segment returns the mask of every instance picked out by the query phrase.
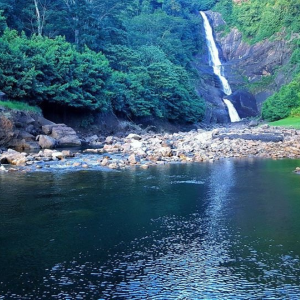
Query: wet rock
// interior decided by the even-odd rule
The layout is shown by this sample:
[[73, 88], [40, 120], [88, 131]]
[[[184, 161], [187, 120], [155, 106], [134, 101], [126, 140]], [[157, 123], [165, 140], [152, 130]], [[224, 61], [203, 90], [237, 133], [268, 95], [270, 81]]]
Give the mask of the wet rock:
[[25, 164], [26, 160], [26, 153], [21, 153], [16, 151], [12, 149], [8, 149], [7, 151], [2, 153], [0, 157], [0, 160], [1, 164], [5, 164], [20, 165]]
[[294, 171], [295, 173], [300, 175], [300, 167], [296, 167], [296, 169]]
[[109, 158], [106, 157], [102, 160], [101, 165], [103, 166], [107, 166], [109, 163]]
[[113, 169], [118, 169], [119, 168], [117, 164], [117, 162], [116, 164], [115, 162], [110, 164], [109, 163], [108, 168]]
[[59, 159], [60, 160], [64, 158], [64, 156], [62, 152], [54, 151], [53, 151], [52, 155], [52, 159]]

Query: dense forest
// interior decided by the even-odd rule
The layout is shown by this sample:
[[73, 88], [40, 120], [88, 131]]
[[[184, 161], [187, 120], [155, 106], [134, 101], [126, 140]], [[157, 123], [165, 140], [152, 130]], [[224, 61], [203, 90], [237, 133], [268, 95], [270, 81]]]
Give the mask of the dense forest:
[[0, 0], [0, 90], [4, 92], [10, 100], [17, 100], [49, 109], [52, 105], [56, 109], [75, 109], [88, 113], [112, 111], [116, 116], [134, 120], [141, 117], [151, 117], [191, 123], [201, 121], [205, 112], [205, 101], [195, 92], [195, 87], [199, 80], [199, 75], [192, 67], [191, 63], [195, 55], [204, 50], [205, 42], [201, 33], [201, 22], [198, 11], [212, 9], [220, 11], [226, 22], [225, 31], [236, 26], [243, 34], [244, 39], [249, 43], [255, 43], [267, 39], [285, 38], [292, 39], [294, 50], [287, 72], [292, 72], [293, 81], [267, 100], [264, 104], [262, 114], [264, 118], [271, 120], [282, 118], [297, 110], [300, 105], [300, 39], [298, 34], [300, 30], [300, 21], [298, 14], [300, 7], [300, 0], [253, 0], [249, 1], [215, 0], [14, 0]]
[[113, 111], [116, 115], [130, 119], [149, 116], [186, 122], [195, 122], [201, 120], [205, 109], [205, 102], [195, 93], [195, 83], [197, 76], [190, 66], [193, 55], [204, 45], [200, 33], [201, 23], [196, 12], [201, 9], [208, 9], [215, 1], [157, 0], [129, 0], [125, 1], [107, 0], [0, 0], [1, 15], [0, 24], [1, 37], [0, 88], [12, 100], [25, 101], [34, 105], [44, 106], [53, 103], [64, 109], [70, 107], [95, 112]]

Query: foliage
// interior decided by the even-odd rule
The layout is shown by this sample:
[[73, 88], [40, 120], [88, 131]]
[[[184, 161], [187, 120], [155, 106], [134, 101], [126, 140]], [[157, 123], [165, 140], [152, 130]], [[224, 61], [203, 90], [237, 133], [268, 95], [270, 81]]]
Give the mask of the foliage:
[[0, 106], [14, 110], [19, 110], [29, 112], [41, 113], [41, 109], [39, 107], [35, 106], [31, 106], [26, 103], [22, 102], [14, 101], [0, 101]]
[[296, 107], [298, 108], [293, 108], [291, 111], [291, 117], [300, 117], [300, 107]]
[[3, 55], [0, 62], [0, 89], [12, 99], [24, 101], [49, 108], [49, 103], [58, 104], [60, 108], [73, 107], [93, 111], [104, 111], [110, 109], [115, 113], [132, 119], [146, 116], [186, 122], [195, 122], [201, 120], [205, 107], [203, 100], [195, 94], [194, 83], [196, 79], [190, 63], [194, 56], [205, 44], [200, 34], [194, 34], [201, 31], [201, 23], [197, 11], [209, 9], [217, 0], [123, 0], [20, 0], [16, 1], [0, 0], [0, 6], [6, 19], [0, 17], [0, 50]]
[[[135, 117], [152, 116], [181, 121], [194, 122], [198, 121], [202, 118], [204, 111], [204, 101], [196, 95], [189, 82], [189, 75], [185, 69], [172, 63], [166, 56], [162, 50], [154, 46], [144, 46], [135, 51], [122, 47], [122, 51], [117, 47], [118, 53], [114, 54], [111, 49], [110, 56], [118, 59], [112, 63], [121, 71], [113, 73], [111, 81], [111, 94], [112, 104], [115, 111], [130, 118]], [[124, 63], [125, 61], [130, 62], [131, 69]]]
[[300, 0], [268, 0], [260, 1], [262, 0], [241, 1], [241, 3], [236, 4], [231, 0], [220, 0], [216, 5], [214, 9], [222, 13], [222, 15], [229, 27], [236, 27], [243, 33], [243, 37], [251, 43], [255, 43], [264, 39], [269, 38], [276, 33], [280, 32], [284, 29], [287, 33], [297, 33], [300, 29], [300, 19], [298, 18], [298, 14], [300, 7]]
[[293, 108], [297, 108], [300, 107], [300, 74], [290, 83], [282, 87], [279, 92], [270, 97], [263, 103], [262, 112], [262, 117], [267, 120], [274, 121], [285, 118], [289, 116]]
[[44, 102], [56, 102], [62, 105], [76, 107], [84, 107], [92, 110], [97, 109], [105, 109], [108, 105], [105, 92], [105, 82], [110, 75], [111, 71], [107, 59], [100, 53], [95, 53], [87, 48], [81, 53], [75, 50], [73, 46], [60, 37], [53, 40], [52, 39], [34, 36], [30, 39], [23, 35], [19, 36], [15, 30], [6, 30], [0, 40], [0, 48], [3, 54], [0, 63], [0, 89], [7, 94], [9, 98], [18, 100], [25, 99], [31, 103], [36, 104], [40, 104]]

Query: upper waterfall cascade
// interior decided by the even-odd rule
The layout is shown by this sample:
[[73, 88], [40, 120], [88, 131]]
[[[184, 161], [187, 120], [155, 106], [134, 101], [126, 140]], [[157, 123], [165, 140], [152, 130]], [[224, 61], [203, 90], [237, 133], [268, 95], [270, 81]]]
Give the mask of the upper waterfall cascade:
[[[229, 84], [227, 80], [223, 74], [223, 67], [219, 57], [219, 53], [214, 39], [213, 34], [212, 28], [206, 15], [203, 11], [199, 11], [203, 19], [204, 24], [204, 28], [206, 37], [206, 41], [209, 52], [209, 56], [210, 60], [209, 62], [213, 69], [214, 74], [217, 75], [220, 80], [222, 88], [222, 91], [228, 96], [232, 94], [232, 91]], [[236, 122], [240, 121], [240, 118], [236, 110], [230, 100], [226, 99], [223, 99], [226, 106], [227, 106], [231, 122]]]

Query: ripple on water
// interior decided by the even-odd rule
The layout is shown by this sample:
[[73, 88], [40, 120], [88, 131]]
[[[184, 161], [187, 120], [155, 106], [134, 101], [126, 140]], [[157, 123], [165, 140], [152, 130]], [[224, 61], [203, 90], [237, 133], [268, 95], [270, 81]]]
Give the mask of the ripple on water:
[[[125, 249], [110, 256], [105, 263], [88, 261], [88, 254], [84, 259], [88, 262], [82, 263], [77, 260], [57, 264], [47, 271], [42, 287], [35, 290], [34, 299], [41, 299], [45, 297], [56, 299], [281, 299], [286, 298], [297, 299], [300, 293], [299, 280], [299, 258], [291, 253], [280, 253], [280, 245], [277, 256], [268, 252], [260, 252], [256, 250], [258, 240], [247, 246], [240, 235], [221, 228], [215, 228], [212, 233], [212, 226], [209, 221], [194, 213], [188, 218], [174, 216], [170, 217], [164, 217], [152, 220], [153, 233], [142, 238], [133, 240]], [[33, 299], [33, 294], [22, 295], [8, 294], [11, 299]]]

